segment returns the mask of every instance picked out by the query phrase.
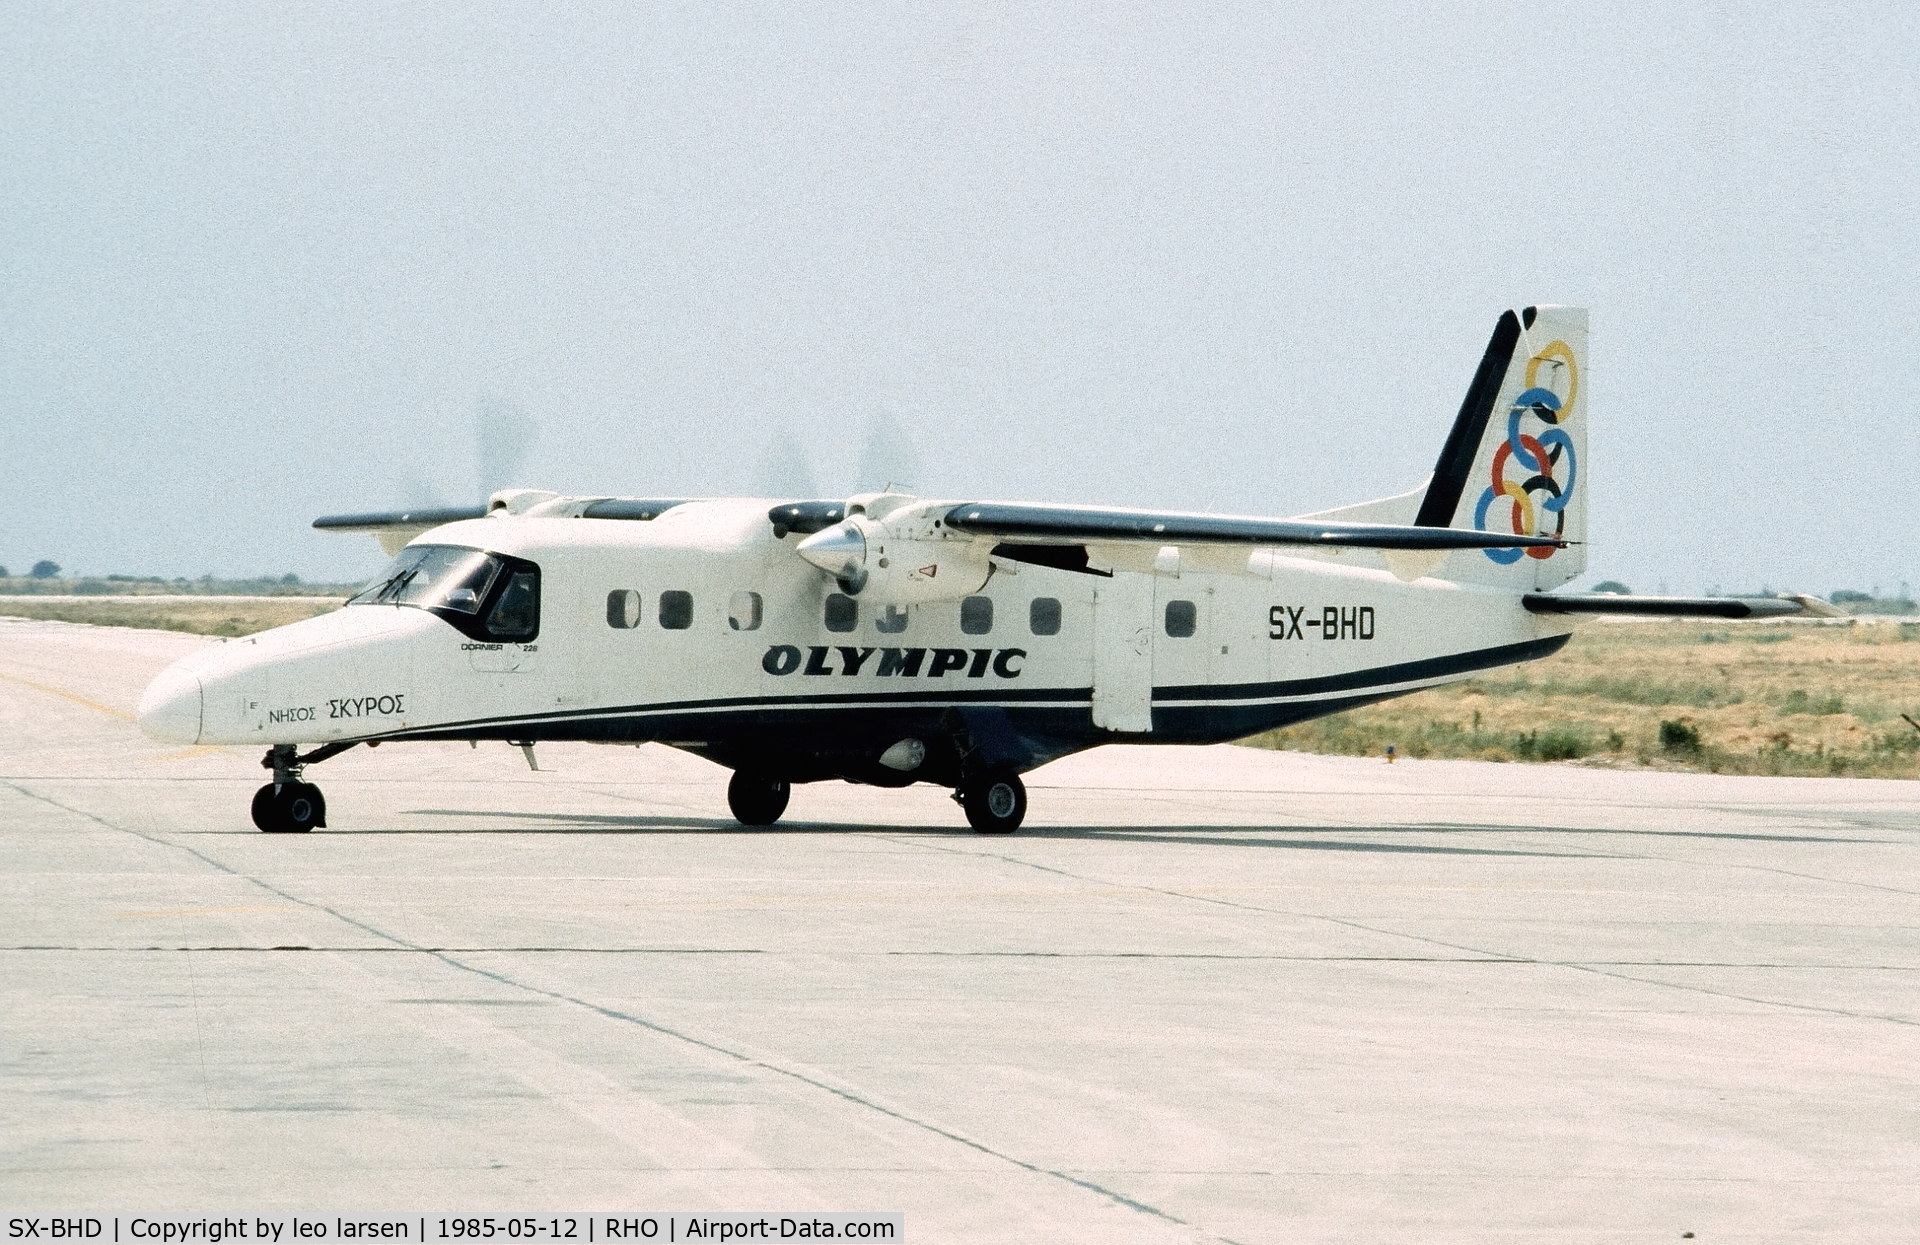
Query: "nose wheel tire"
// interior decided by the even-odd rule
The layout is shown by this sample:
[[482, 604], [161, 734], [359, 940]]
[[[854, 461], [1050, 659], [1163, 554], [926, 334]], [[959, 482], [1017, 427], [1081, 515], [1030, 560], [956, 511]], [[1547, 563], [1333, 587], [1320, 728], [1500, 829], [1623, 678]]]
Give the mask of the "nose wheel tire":
[[770, 826], [778, 820], [787, 807], [790, 796], [790, 785], [787, 781], [735, 770], [728, 787], [728, 804], [736, 819], [746, 826]]
[[1018, 775], [1010, 770], [997, 770], [969, 781], [961, 787], [960, 798], [970, 824], [976, 832], [983, 834], [1011, 834], [1021, 825], [1027, 808], [1027, 798], [1024, 785]]
[[281, 784], [268, 783], [256, 792], [251, 805], [252, 820], [260, 830], [267, 833], [303, 833], [326, 825], [324, 796], [316, 786], [301, 781]]

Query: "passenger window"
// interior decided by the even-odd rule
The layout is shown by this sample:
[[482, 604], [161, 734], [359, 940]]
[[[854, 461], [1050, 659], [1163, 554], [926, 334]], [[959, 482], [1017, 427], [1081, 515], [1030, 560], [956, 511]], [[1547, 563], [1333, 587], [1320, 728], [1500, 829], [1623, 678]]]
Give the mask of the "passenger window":
[[824, 625], [829, 632], [851, 632], [857, 624], [858, 610], [857, 603], [850, 597], [840, 593], [834, 593], [826, 596], [824, 608]]
[[984, 635], [991, 632], [993, 621], [993, 600], [985, 596], [971, 596], [962, 599], [960, 614], [961, 630], [967, 635]]
[[642, 611], [640, 594], [634, 590], [614, 590], [608, 594], [606, 606], [606, 618], [609, 626], [616, 629], [632, 629], [638, 626]]
[[1167, 603], [1165, 611], [1165, 631], [1168, 636], [1174, 638], [1187, 638], [1196, 634], [1197, 610], [1194, 602], [1185, 600], [1172, 600]]
[[908, 612], [905, 607], [889, 604], [875, 617], [875, 627], [878, 632], [889, 634], [901, 633], [907, 628]]
[[739, 591], [732, 595], [729, 605], [729, 624], [732, 629], [738, 631], [751, 631], [760, 628], [763, 616], [763, 604], [760, 594], [750, 591]]
[[520, 571], [513, 574], [487, 619], [487, 627], [493, 638], [500, 640], [530, 640], [537, 634], [539, 609], [538, 578], [534, 572]]
[[1049, 636], [1058, 634], [1061, 628], [1061, 604], [1058, 599], [1042, 597], [1033, 599], [1030, 608], [1030, 628], [1033, 635]]
[[663, 591], [659, 600], [659, 620], [662, 629], [677, 630], [690, 629], [693, 621], [693, 599], [689, 592], [678, 590]]

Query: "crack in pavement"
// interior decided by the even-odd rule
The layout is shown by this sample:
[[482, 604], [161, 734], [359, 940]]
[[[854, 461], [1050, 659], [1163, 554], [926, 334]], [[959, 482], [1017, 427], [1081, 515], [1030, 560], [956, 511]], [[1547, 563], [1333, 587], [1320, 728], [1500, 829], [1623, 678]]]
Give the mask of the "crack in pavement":
[[[1876, 1020], [1907, 1027], [1920, 1027], [1920, 1019], [1765, 998], [1614, 971], [1598, 961], [1563, 961], [1505, 953], [1321, 914], [1242, 903], [1166, 888], [1131, 884], [1131, 890], [1248, 911], [1324, 922], [1390, 937], [1401, 938], [1468, 954], [1481, 959], [1567, 969], [1686, 993], [1692, 993], [1797, 1011], [1863, 1020]], [[923, 840], [895, 840], [937, 851], [995, 860], [1098, 885], [1115, 886], [1130, 885], [1053, 867], [994, 852], [949, 847]], [[1658, 861], [1671, 864], [1696, 864], [1648, 854], [1599, 858]], [[1795, 873], [1810, 880], [1833, 881]], [[1766, 868], [1734, 864], [1726, 867]]]
[[413, 944], [327, 905], [305, 900], [271, 883], [238, 870], [186, 844], [174, 843], [160, 836], [110, 822], [102, 817], [0, 779], [0, 784], [21, 795], [116, 832], [128, 834], [154, 844], [183, 851], [224, 874], [245, 881], [283, 899], [326, 914], [399, 949], [433, 958], [452, 968], [524, 992], [563, 1002], [613, 1021], [628, 1024], [815, 1089], [843, 1101], [923, 1131], [1035, 1175], [1050, 1177], [1101, 1197], [1117, 1205], [1181, 1228], [1201, 1232], [1226, 1245], [1242, 1244], [1096, 1182], [1020, 1158], [846, 1088], [753, 1055], [587, 999], [513, 979], [506, 974], [451, 958], [451, 953]]

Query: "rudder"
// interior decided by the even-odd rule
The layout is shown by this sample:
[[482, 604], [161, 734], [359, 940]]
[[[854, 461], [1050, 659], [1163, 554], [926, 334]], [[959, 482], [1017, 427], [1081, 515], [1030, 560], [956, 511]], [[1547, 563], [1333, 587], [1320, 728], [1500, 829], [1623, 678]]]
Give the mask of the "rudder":
[[1585, 369], [1588, 335], [1586, 309], [1543, 306], [1502, 314], [1444, 447], [1414, 520], [1417, 525], [1468, 528], [1526, 535], [1558, 535], [1573, 543], [1566, 548], [1502, 549], [1458, 552], [1449, 558], [1446, 574], [1451, 579], [1533, 589], [1553, 588], [1585, 571], [1586, 416]]

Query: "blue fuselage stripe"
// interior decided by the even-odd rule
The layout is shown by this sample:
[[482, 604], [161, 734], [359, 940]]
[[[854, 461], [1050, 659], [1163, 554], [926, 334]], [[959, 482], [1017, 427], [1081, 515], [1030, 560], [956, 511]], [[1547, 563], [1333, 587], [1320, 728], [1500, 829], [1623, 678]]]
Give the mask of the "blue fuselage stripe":
[[[932, 708], [966, 704], [1021, 708], [1072, 708], [1090, 704], [1091, 687], [943, 690], [931, 687], [912, 691], [825, 693], [690, 700], [473, 719], [377, 735], [383, 739], [459, 737], [461, 733], [513, 727], [594, 722], [610, 725], [649, 718], [723, 713], [858, 708], [895, 709]], [[1155, 706], [1182, 707], [1292, 701], [1355, 692], [1370, 692], [1538, 659], [1558, 651], [1570, 636], [1558, 636], [1333, 675], [1259, 683], [1179, 685], [1153, 688], [1152, 697]]]

